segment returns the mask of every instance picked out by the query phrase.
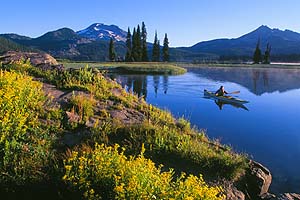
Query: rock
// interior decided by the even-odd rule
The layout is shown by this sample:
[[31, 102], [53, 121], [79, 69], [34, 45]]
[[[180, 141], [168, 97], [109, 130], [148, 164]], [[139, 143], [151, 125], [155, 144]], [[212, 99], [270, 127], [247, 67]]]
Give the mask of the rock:
[[64, 70], [64, 66], [61, 64], [56, 65], [52, 65], [48, 63], [44, 63], [46, 64], [42, 64], [36, 65], [36, 67], [41, 68], [43, 70], [55, 70], [62, 71]]
[[270, 171], [265, 167], [261, 164], [252, 160], [250, 160], [249, 167], [250, 165], [249, 171], [248, 169], [245, 176], [243, 179], [242, 183], [239, 188], [240, 190], [244, 192], [244, 194], [251, 199], [261, 199], [263, 198], [268, 199], [265, 197], [269, 196], [268, 190], [272, 180], [272, 177]]
[[282, 194], [276, 199], [281, 200], [300, 200], [300, 194], [292, 193], [285, 193], [283, 194]]
[[50, 55], [46, 53], [27, 52], [20, 52], [12, 51], [8, 51], [8, 52], [1, 56], [1, 60], [2, 60], [4, 64], [9, 62], [18, 61], [22, 59], [26, 60], [29, 59], [30, 59], [31, 64], [35, 66], [42, 64], [58, 65], [58, 62]]
[[276, 200], [276, 196], [274, 194], [268, 193], [263, 193], [265, 194], [261, 195], [261, 199], [266, 200]]
[[237, 189], [236, 187], [231, 184], [225, 184], [224, 187], [224, 192], [226, 195], [226, 200], [245, 200], [245, 194]]
[[41, 68], [45, 70], [51, 70], [55, 69], [60, 70], [60, 71], [64, 69], [62, 65], [57, 62], [55, 58], [54, 58], [50, 55], [46, 53], [26, 52], [20, 52], [12, 51], [8, 51], [8, 52], [1, 56], [0, 60], [4, 65], [9, 63], [19, 61], [23, 59], [25, 60], [29, 60], [30, 62], [33, 66]]
[[272, 177], [270, 171], [265, 167], [261, 164], [257, 162], [253, 161], [251, 161], [250, 164], [251, 173], [253, 177], [253, 181], [257, 182], [256, 183], [257, 189], [256, 187], [257, 195], [260, 196], [261, 196], [267, 193], [272, 180]]

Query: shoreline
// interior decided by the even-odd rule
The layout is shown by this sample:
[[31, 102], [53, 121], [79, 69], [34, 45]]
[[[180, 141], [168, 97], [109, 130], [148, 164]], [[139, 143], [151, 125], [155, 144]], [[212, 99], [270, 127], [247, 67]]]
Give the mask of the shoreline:
[[131, 73], [157, 74], [179, 75], [182, 74], [186, 73], [186, 69], [177, 65], [173, 63], [155, 62], [82, 62], [84, 61], [75, 62], [71, 61], [73, 62], [59, 62], [64, 65], [65, 68], [72, 68], [77, 69], [82, 68], [86, 65], [89, 65], [89, 67], [96, 68], [100, 70], [106, 70], [125, 71]]
[[243, 68], [260, 69], [300, 69], [300, 62], [299, 65], [293, 64], [200, 64], [182, 63], [177, 63], [177, 67], [178, 66], [185, 68], [198, 68], [209, 67], [214, 68], [212, 67], [219, 68]]

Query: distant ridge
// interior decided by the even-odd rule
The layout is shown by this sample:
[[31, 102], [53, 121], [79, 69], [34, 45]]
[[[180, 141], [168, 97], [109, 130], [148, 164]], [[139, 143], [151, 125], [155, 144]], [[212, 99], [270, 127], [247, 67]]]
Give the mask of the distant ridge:
[[288, 30], [271, 29], [268, 26], [262, 25], [255, 30], [240, 37], [232, 39], [219, 39], [202, 42], [200, 42], [190, 47], [182, 48], [193, 52], [202, 52], [215, 54], [219, 56], [252, 56], [255, 46], [259, 38], [260, 40], [260, 46], [263, 52], [268, 42], [272, 46], [272, 50], [271, 54], [274, 55], [300, 54], [300, 35], [299, 33]]
[[[220, 60], [251, 60], [258, 39], [260, 39], [260, 47], [263, 53], [268, 42], [272, 47], [271, 56], [271, 60], [290, 62], [300, 61], [300, 33], [289, 30], [281, 30], [263, 25], [248, 33], [237, 38], [229, 39], [218, 39], [200, 42], [190, 47], [186, 47], [170, 48], [170, 55], [171, 61], [188, 62], [198, 62]], [[125, 56], [126, 50], [125, 44], [127, 32], [115, 25], [108, 25], [101, 23], [95, 23], [84, 29], [76, 32], [68, 28], [63, 28], [53, 31], [48, 32], [41, 36], [36, 38], [32, 38], [12, 33], [8, 34], [0, 34], [0, 36], [20, 45], [45, 51], [58, 58], [64, 58], [76, 60], [86, 60], [103, 61], [108, 60], [108, 43], [111, 37], [116, 42], [116, 46], [117, 55], [121, 58]], [[150, 55], [152, 45], [150, 42], [148, 45]]]

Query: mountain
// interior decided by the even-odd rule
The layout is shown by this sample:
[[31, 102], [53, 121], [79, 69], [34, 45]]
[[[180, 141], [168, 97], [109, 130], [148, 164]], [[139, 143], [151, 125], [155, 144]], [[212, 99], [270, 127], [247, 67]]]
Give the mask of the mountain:
[[214, 54], [220, 56], [233, 56], [240, 57], [244, 56], [248, 57], [252, 57], [255, 48], [258, 40], [260, 40], [260, 47], [263, 53], [265, 49], [268, 42], [272, 46], [271, 55], [276, 56], [280, 55], [283, 56], [293, 54], [300, 54], [300, 33], [295, 32], [288, 30], [283, 31], [278, 29], [272, 29], [267, 26], [263, 25], [253, 31], [240, 37], [232, 39], [219, 39], [202, 42], [200, 42], [190, 47], [186, 47], [178, 48], [179, 49], [185, 50], [193, 52], [200, 52]]
[[116, 41], [121, 41], [125, 42], [126, 40], [127, 32], [119, 28], [118, 26], [114, 25], [106, 25], [102, 23], [95, 23], [93, 24], [87, 28], [79, 31], [77, 31], [77, 34], [83, 37], [95, 40], [109, 40], [112, 38]]
[[19, 44], [29, 47], [41, 50], [49, 53], [54, 56], [59, 58], [63, 58], [74, 59], [81, 54], [78, 50], [78, 45], [90, 43], [91, 41], [76, 34], [76, 32], [71, 29], [67, 28], [62, 28], [57, 30], [49, 32], [39, 37], [35, 38], [28, 38], [24, 39], [25, 36], [22, 36], [14, 34], [4, 34], [0, 35], [1, 36], [11, 40]]
[[[18, 44], [37, 49], [44, 51], [52, 55], [57, 58], [60, 58], [76, 60], [85, 60], [104, 61], [108, 59], [109, 39], [108, 40], [109, 35], [116, 40], [122, 39], [119, 43], [117, 40], [115, 43], [115, 47], [117, 54], [121, 56], [125, 55], [126, 51], [126, 47], [124, 43], [122, 37], [128, 33], [124, 31], [113, 25], [108, 26], [103, 24], [94, 24], [87, 28], [85, 34], [83, 34], [84, 30], [78, 32], [82, 34], [77, 33], [73, 30], [68, 28], [63, 28], [53, 31], [48, 32], [41, 36], [36, 38], [31, 38], [15, 34], [1, 34], [1, 36], [14, 42]], [[105, 37], [93, 38], [91, 34], [87, 33], [92, 33], [90, 29], [93, 29], [93, 27], [99, 27], [99, 30], [106, 32]]]
[[[190, 47], [184, 47], [170, 48], [170, 57], [171, 61], [182, 62], [197, 62], [223, 60], [229, 60], [234, 61], [239, 60], [252, 60], [253, 53], [258, 40], [260, 40], [260, 47], [263, 54], [268, 43], [272, 46], [271, 55], [271, 61], [300, 61], [300, 33], [287, 30], [272, 29], [267, 26], [260, 26], [255, 30], [237, 38], [229, 39], [217, 39], [208, 41], [200, 42]], [[7, 38], [11, 42], [30, 48], [38, 49], [49, 53], [57, 58], [63, 58], [75, 60], [81, 60], [104, 61], [108, 60], [108, 51], [110, 38], [115, 39], [115, 46], [117, 54], [120, 58], [124, 58], [126, 51], [126, 47], [125, 43], [127, 32], [114, 25], [107, 25], [100, 23], [95, 23], [84, 29], [76, 32], [68, 28], [63, 28], [49, 32], [37, 38], [32, 38], [15, 34], [0, 34], [0, 37]], [[151, 58], [152, 44], [148, 42], [148, 53]], [[3, 45], [0, 51], [6, 51], [10, 49]]]
[[23, 45], [17, 43], [11, 40], [4, 37], [0, 37], [0, 52], [1, 54], [7, 51], [37, 51], [35, 50], [30, 48]]

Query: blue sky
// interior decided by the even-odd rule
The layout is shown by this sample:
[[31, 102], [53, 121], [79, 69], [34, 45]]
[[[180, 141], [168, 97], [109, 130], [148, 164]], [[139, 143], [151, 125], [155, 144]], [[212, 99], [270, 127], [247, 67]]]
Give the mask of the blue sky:
[[129, 27], [132, 28], [143, 21], [145, 22], [148, 33], [148, 41], [152, 42], [154, 37], [155, 30], [157, 30], [161, 41], [165, 33], [167, 33], [170, 41], [170, 46], [189, 46], [201, 41], [209, 40], [219, 38], [234, 38], [256, 29], [260, 25], [267, 25], [272, 28], [287, 29], [300, 32], [300, 0], [6, 0], [1, 2], [0, 19], [0, 33], [16, 33], [32, 37], [37, 37], [49, 31], [58, 29], [64, 27], [69, 27], [76, 31], [83, 29], [93, 23], [98, 22], [108, 24], [114, 24], [125, 30]]

